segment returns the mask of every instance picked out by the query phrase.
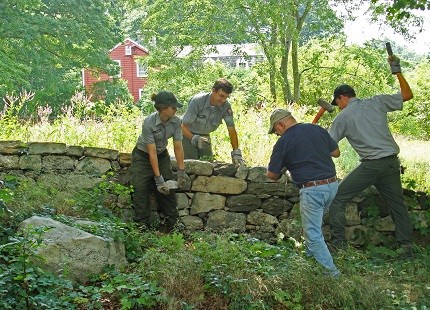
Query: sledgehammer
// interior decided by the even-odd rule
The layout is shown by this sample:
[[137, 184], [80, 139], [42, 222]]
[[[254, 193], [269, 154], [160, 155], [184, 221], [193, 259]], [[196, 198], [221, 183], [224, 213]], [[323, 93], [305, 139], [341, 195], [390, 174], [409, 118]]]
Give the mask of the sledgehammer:
[[324, 100], [320, 98], [318, 101], [318, 103], [321, 107], [320, 109], [314, 118], [312, 122], [315, 125], [324, 113], [326, 111], [328, 111], [330, 113], [334, 111], [334, 106], [331, 105], [331, 104]]

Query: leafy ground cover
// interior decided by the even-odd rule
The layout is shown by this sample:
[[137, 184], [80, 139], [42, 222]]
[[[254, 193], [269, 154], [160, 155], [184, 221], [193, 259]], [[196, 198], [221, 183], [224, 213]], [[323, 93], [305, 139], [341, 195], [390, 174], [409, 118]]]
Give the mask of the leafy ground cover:
[[[306, 256], [302, 241], [280, 236], [274, 245], [242, 234], [212, 234], [208, 232], [195, 232], [177, 231], [170, 234], [141, 230], [135, 223], [122, 221], [112, 210], [102, 207], [103, 186], [90, 192], [73, 193], [73, 204], [66, 193], [55, 193], [57, 197], [53, 200], [50, 190], [31, 186], [22, 186], [10, 179], [8, 191], [1, 191], [10, 212], [0, 209], [0, 309], [229, 309], [425, 309], [430, 303], [429, 270], [430, 248], [423, 246], [415, 245], [415, 256], [409, 260], [404, 260], [399, 251], [385, 247], [347, 248], [336, 253], [334, 259], [343, 275], [337, 279], [328, 277], [314, 260]], [[103, 273], [95, 275], [85, 284], [75, 284], [66, 279], [67, 269], [58, 275], [48, 274], [33, 264], [31, 259], [40, 244], [41, 230], [18, 232], [17, 227], [21, 220], [35, 214], [51, 217], [70, 225], [70, 217], [88, 218], [99, 223], [96, 227], [79, 227], [101, 236], [114, 238], [125, 243], [128, 266], [120, 271], [108, 267]]]
[[2, 309], [240, 309], [424, 309], [430, 303], [428, 281], [430, 275], [428, 270], [429, 252], [419, 247], [415, 258], [409, 261], [397, 260], [394, 252], [387, 249], [348, 249], [336, 255], [335, 260], [343, 274], [338, 280], [327, 276], [312, 259], [305, 256], [301, 243], [283, 239], [273, 245], [242, 235], [217, 235], [202, 233], [161, 235], [155, 232], [139, 232], [135, 228], [123, 226], [124, 236], [127, 246], [129, 266], [123, 270], [108, 269], [101, 274], [95, 276], [87, 283], [78, 285], [67, 280], [63, 277], [45, 273], [31, 264], [27, 258], [37, 243], [36, 233], [24, 236], [16, 236], [12, 241], [1, 246], [0, 305]]

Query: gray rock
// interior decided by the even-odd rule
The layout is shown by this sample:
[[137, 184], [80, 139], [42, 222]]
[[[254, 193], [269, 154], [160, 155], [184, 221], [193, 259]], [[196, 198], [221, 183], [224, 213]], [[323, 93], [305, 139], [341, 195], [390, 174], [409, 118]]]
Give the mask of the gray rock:
[[222, 210], [212, 211], [208, 216], [207, 224], [205, 228], [212, 231], [221, 232], [237, 232], [235, 233], [245, 232], [246, 226], [246, 215], [241, 213], [235, 213], [229, 212]]
[[21, 223], [20, 228], [23, 229], [28, 228], [46, 227], [51, 228], [42, 234], [42, 245], [35, 251], [43, 260], [33, 257], [34, 261], [43, 268], [57, 274], [61, 274], [62, 270], [66, 271], [66, 276], [74, 280], [82, 283], [88, 280], [90, 275], [101, 273], [106, 266], [111, 265], [118, 267], [124, 266], [127, 262], [125, 256], [125, 248], [123, 244], [115, 241], [110, 238], [104, 238], [90, 234], [80, 229], [75, 228], [54, 220], [37, 216], [34, 216]]
[[85, 147], [84, 150], [84, 156], [100, 158], [110, 160], [115, 160], [118, 158], [119, 152], [116, 150], [107, 149], [103, 148], [89, 147]]
[[206, 213], [215, 210], [224, 209], [225, 205], [226, 198], [221, 195], [205, 193], [195, 193], [192, 202], [190, 210], [190, 215], [195, 215], [201, 213]]
[[60, 155], [64, 154], [67, 152], [67, 148], [66, 144], [62, 143], [44, 142], [31, 142], [29, 143], [28, 144], [28, 153], [33, 155], [38, 154], [47, 154], [54, 155], [52, 154]]
[[226, 207], [227, 207], [229, 211], [236, 212], [247, 212], [255, 210], [261, 207], [262, 202], [261, 201], [257, 196], [250, 194], [240, 194], [242, 195], [237, 195], [228, 197], [226, 201]]
[[102, 175], [112, 169], [110, 161], [106, 159], [100, 158], [85, 157], [77, 163], [76, 168], [76, 173], [82, 174], [97, 175]]
[[218, 176], [207, 177], [203, 176], [199, 176], [194, 180], [191, 190], [199, 192], [205, 192], [227, 194], [240, 194], [244, 192], [247, 188], [247, 183], [243, 180], [238, 179], [230, 177]]
[[188, 216], [182, 216], [181, 219], [186, 228], [190, 230], [200, 230], [204, 228], [204, 224], [202, 219], [196, 216], [190, 216], [186, 215]]

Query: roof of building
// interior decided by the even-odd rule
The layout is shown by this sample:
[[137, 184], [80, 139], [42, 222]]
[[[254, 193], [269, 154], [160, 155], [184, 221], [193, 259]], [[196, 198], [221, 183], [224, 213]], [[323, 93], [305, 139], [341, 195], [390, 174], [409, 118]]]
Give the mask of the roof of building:
[[[263, 52], [257, 43], [246, 43], [244, 44], [228, 44], [210, 45], [206, 47], [206, 52], [202, 57], [211, 58], [221, 57], [238, 56], [244, 56], [242, 55], [251, 56], [264, 56]], [[192, 50], [192, 46], [184, 46], [178, 55], [179, 58], [185, 57], [190, 54]]]
[[142, 45], [135, 41], [129, 38], [126, 38], [125, 40], [115, 45], [109, 52], [110, 52], [115, 49], [119, 46], [124, 45], [124, 43], [130, 42], [132, 45], [136, 47], [149, 54], [149, 50]]

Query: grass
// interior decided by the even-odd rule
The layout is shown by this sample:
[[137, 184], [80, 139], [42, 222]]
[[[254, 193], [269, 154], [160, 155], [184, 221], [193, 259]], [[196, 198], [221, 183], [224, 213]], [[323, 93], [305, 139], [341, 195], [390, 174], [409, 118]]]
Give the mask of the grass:
[[[372, 247], [361, 249], [350, 248], [335, 255], [335, 261], [343, 275], [337, 280], [326, 277], [317, 263], [306, 256], [300, 241], [280, 240], [275, 244], [268, 244], [245, 235], [213, 234], [199, 232], [164, 235], [154, 232], [140, 232], [133, 223], [124, 222], [115, 210], [102, 207], [103, 187], [89, 192], [67, 193], [54, 192], [48, 187], [22, 182], [0, 196], [14, 213], [12, 217], [0, 208], [0, 309], [209, 309], [423, 309], [430, 304], [429, 270], [429, 248], [417, 247], [417, 256], [411, 261], [398, 260], [396, 252], [384, 247]], [[37, 231], [20, 236], [16, 229], [20, 221], [34, 214], [49, 216], [69, 224], [69, 216], [85, 217], [103, 224], [99, 230], [89, 232], [123, 241], [126, 246], [129, 265], [123, 270], [108, 269], [84, 285], [79, 286], [61, 277], [50, 275], [29, 264], [28, 256], [37, 244]], [[68, 110], [52, 123], [43, 118], [38, 122], [22, 122], [10, 115], [0, 120], [0, 139], [9, 140], [62, 142], [66, 144], [112, 148], [129, 153], [136, 143], [143, 117], [136, 107], [111, 106], [103, 116], [87, 118]], [[241, 150], [249, 166], [266, 166], [277, 136], [267, 134], [270, 111], [249, 109], [245, 112], [238, 111], [235, 115]], [[428, 162], [422, 154], [430, 154], [419, 142], [397, 137], [402, 150], [401, 156], [407, 168], [403, 180], [406, 187], [428, 191], [430, 182]], [[221, 126], [212, 136], [217, 159], [230, 163], [230, 144], [225, 126]], [[357, 164], [357, 156], [347, 143], [341, 142], [342, 157], [335, 161], [340, 178]], [[311, 121], [305, 111], [300, 109], [293, 111], [299, 121]]]

